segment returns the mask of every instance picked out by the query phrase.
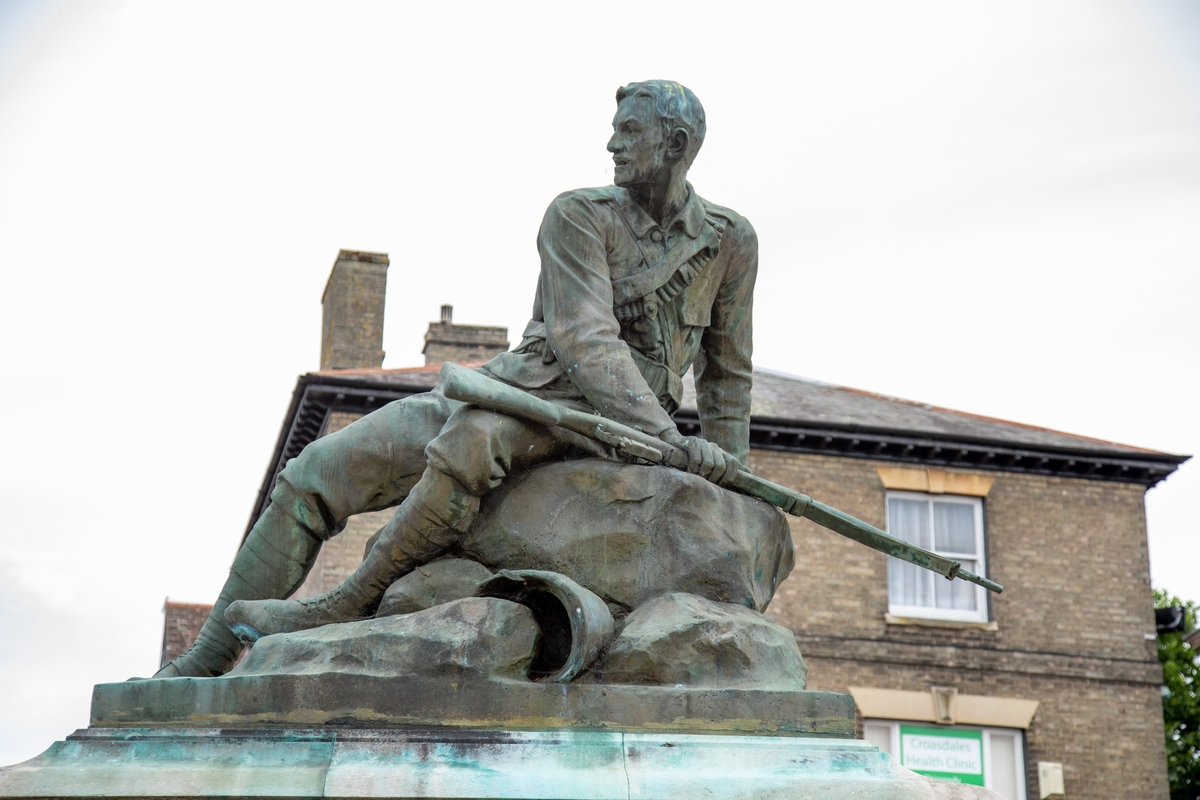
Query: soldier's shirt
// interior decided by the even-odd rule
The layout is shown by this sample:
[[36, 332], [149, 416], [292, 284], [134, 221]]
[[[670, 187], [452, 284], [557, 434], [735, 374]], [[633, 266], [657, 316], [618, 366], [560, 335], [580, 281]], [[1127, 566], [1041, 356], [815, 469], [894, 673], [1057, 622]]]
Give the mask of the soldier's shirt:
[[[682, 377], [693, 365], [703, 435], [743, 461], [748, 453], [752, 340], [752, 297], [757, 268], [757, 238], [750, 223], [734, 212], [704, 201], [688, 185], [688, 200], [678, 214], [660, 226], [623, 188], [613, 186], [562, 193], [548, 208], [537, 238], [541, 267], [531, 320], [518, 347], [489, 361], [482, 369], [498, 379], [545, 396], [581, 400], [602, 415], [657, 435], [675, 426], [671, 417], [682, 399]], [[697, 268], [695, 261], [676, 275], [673, 284], [637, 304], [614, 309], [614, 282], [620, 295], [630, 279], [705, 252], [704, 244], [718, 242], [714, 256]]]

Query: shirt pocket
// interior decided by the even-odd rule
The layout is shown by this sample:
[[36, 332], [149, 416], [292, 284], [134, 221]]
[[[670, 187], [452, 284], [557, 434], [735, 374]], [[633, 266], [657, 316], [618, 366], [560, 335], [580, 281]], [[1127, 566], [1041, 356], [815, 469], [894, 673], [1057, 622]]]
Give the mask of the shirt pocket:
[[682, 326], [689, 328], [707, 328], [711, 323], [712, 308], [717, 289], [711, 269], [714, 265], [710, 264], [682, 293], [679, 318]]
[[694, 296], [685, 296], [680, 318], [683, 326], [706, 328], [711, 324], [711, 305], [701, 302], [702, 298]]

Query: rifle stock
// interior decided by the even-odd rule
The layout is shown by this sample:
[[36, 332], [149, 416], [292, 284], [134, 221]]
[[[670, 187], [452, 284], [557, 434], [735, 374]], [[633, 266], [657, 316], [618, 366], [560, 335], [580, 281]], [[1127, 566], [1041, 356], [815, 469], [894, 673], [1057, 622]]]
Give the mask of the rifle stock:
[[[624, 457], [687, 471], [688, 457], [685, 451], [656, 437], [601, 416], [558, 405], [493, 379], [481, 373], [447, 362], [441, 372], [443, 392], [449, 398], [553, 427], [560, 427], [610, 446]], [[961, 563], [913, 545], [808, 496], [754, 475], [743, 468], [727, 487], [767, 502], [794, 516], [806, 518], [824, 527], [874, 549], [942, 575], [948, 579], [960, 578], [996, 593], [1003, 592], [1003, 586], [961, 568]]]

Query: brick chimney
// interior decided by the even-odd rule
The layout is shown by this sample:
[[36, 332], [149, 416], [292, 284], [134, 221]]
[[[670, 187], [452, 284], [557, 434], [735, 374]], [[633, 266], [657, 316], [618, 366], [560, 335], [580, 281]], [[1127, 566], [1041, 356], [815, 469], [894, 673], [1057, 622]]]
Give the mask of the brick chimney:
[[441, 305], [441, 321], [430, 323], [423, 350], [426, 365], [449, 361], [459, 363], [474, 361], [485, 361], [508, 350], [507, 327], [456, 325], [452, 322], [453, 306]]
[[387, 272], [389, 261], [388, 254], [340, 250], [322, 297], [323, 319], [320, 366], [321, 370], [381, 367], [384, 356], [382, 342]]

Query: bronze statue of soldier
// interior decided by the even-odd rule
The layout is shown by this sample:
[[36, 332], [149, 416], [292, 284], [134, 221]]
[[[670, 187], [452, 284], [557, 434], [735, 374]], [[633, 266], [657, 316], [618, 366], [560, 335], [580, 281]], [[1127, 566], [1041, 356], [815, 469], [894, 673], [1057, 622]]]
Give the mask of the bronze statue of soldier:
[[[751, 376], [751, 308], [757, 265], [757, 239], [747, 220], [696, 195], [685, 176], [706, 135], [704, 110], [691, 90], [671, 81], [648, 81], [619, 88], [609, 149], [614, 160], [614, 186], [565, 192], [550, 204], [537, 237], [541, 268], [531, 319], [518, 346], [480, 367], [486, 375], [553, 402], [600, 414], [688, 451], [689, 470], [722, 485], [734, 480], [748, 453]], [[593, 445], [564, 431], [453, 401], [437, 390], [397, 401], [310, 445], [281, 472], [269, 504], [244, 541], [220, 595], [193, 648], [163, 667], [154, 677], [217, 676], [233, 666], [246, 640], [371, 616], [390, 583], [453, 547], [477, 516], [481, 497], [512, 473], [548, 461], [588, 454]], [[312, 599], [286, 600], [303, 582], [323, 542], [341, 531], [350, 515], [397, 506], [395, 516], [380, 530], [361, 565], [340, 587]], [[682, 376], [694, 369], [702, 438], [682, 435], [671, 418], [682, 398]]]

